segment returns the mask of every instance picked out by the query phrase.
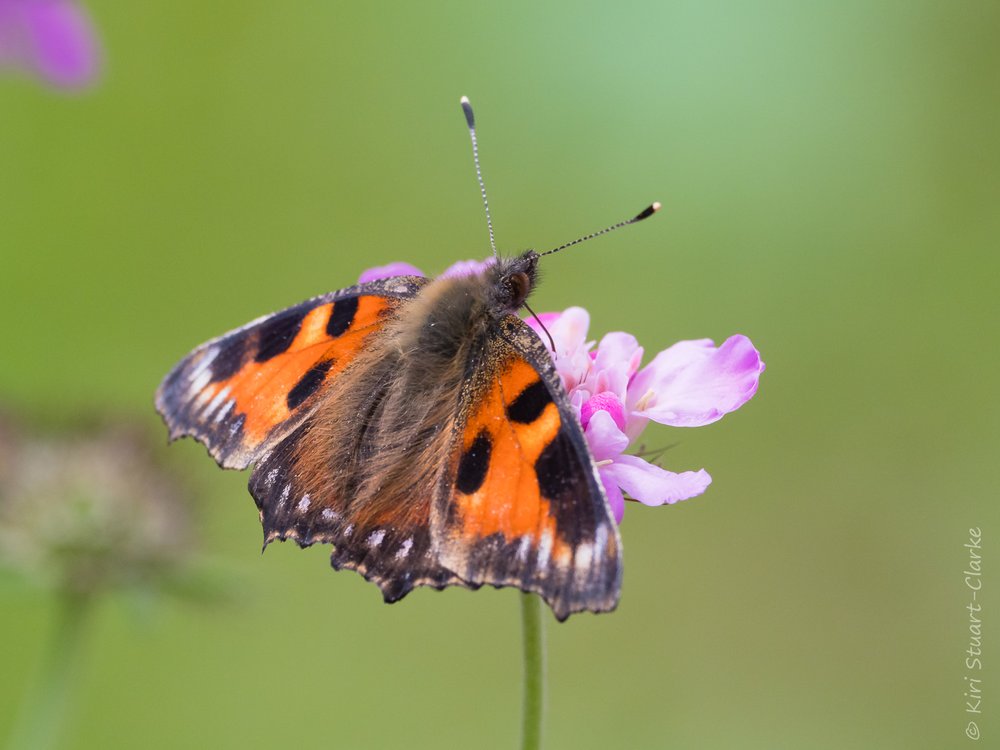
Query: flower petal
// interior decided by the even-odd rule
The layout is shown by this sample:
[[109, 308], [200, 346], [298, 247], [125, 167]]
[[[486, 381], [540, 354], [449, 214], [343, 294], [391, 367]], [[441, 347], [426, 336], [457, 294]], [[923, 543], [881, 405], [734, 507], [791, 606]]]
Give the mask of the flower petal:
[[755, 394], [764, 364], [749, 338], [734, 334], [717, 349], [711, 340], [682, 341], [662, 352], [637, 374], [629, 388], [628, 406], [636, 416], [648, 418], [666, 425], [688, 427], [709, 424], [743, 405]]
[[99, 48], [95, 31], [85, 10], [69, 0], [22, 3], [22, 9], [25, 28], [31, 40], [32, 56], [31, 65], [44, 78], [55, 85], [67, 87], [80, 87], [91, 83], [97, 74], [100, 62]]
[[440, 278], [446, 278], [468, 276], [479, 274], [495, 262], [491, 257], [483, 261], [469, 260], [457, 261], [447, 268], [440, 276]]
[[524, 322], [534, 331], [545, 344], [547, 349], [551, 349], [549, 340], [542, 328], [549, 329], [561, 315], [561, 313], [547, 312], [543, 312], [536, 315], [528, 315], [528, 317], [524, 318]]
[[400, 276], [426, 276], [421, 270], [411, 264], [403, 262], [394, 262], [386, 265], [370, 268], [362, 272], [357, 283], [364, 283], [376, 280]]
[[585, 430], [585, 436], [594, 458], [598, 461], [611, 459], [615, 461], [628, 446], [629, 439], [618, 427], [610, 414], [606, 411], [598, 411], [593, 413]]
[[614, 392], [622, 403], [626, 401], [628, 384], [638, 367], [643, 351], [633, 336], [623, 333], [610, 333], [602, 339], [596, 351], [589, 352], [590, 360], [587, 367], [579, 372], [580, 381], [579, 385], [592, 395], [607, 391]]
[[613, 478], [605, 475], [603, 467], [599, 471], [599, 475], [603, 485], [607, 499], [615, 520], [619, 524], [621, 523], [624, 513], [625, 504], [623, 495], [617, 484]]
[[630, 376], [635, 373], [642, 358], [643, 350], [639, 345], [637, 340], [633, 335], [622, 332], [612, 332], [605, 335], [599, 343], [594, 360], [596, 367], [605, 368], [618, 366], [625, 362]]
[[633, 498], [647, 505], [654, 506], [665, 504], [670, 504], [697, 496], [703, 493], [711, 483], [711, 477], [704, 469], [694, 472], [690, 471], [678, 473], [671, 472], [649, 463], [639, 457], [630, 455], [621, 455], [611, 464], [600, 468], [601, 475], [612, 479]]
[[586, 310], [580, 307], [569, 307], [550, 325], [546, 322], [547, 327], [556, 343], [557, 353], [564, 354], [572, 354], [585, 346], [590, 319], [589, 314]]

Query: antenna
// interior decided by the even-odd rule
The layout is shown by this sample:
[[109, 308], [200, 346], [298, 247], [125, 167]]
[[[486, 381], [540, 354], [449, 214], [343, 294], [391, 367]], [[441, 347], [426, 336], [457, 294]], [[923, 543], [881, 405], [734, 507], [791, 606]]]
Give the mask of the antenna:
[[479, 184], [486, 215], [488, 229], [491, 248], [495, 258], [499, 257], [496, 247], [493, 227], [484, 183], [480, 166], [474, 114], [468, 98], [463, 96], [460, 101], [466, 120], [470, 135], [477, 178]]
[[539, 254], [539, 257], [551, 254], [611, 232], [621, 228], [638, 222], [650, 217], [655, 213], [660, 210], [661, 206], [660, 202], [654, 202], [638, 214], [628, 220], [622, 221], [598, 231], [579, 238], [548, 251]]

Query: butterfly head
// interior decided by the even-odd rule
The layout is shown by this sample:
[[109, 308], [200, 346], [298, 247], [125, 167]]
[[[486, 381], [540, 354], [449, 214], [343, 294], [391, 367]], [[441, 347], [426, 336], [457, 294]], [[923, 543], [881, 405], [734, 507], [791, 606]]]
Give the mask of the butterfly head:
[[529, 250], [518, 256], [509, 258], [500, 258], [488, 267], [485, 273], [490, 291], [490, 307], [500, 315], [515, 313], [524, 305], [537, 280], [537, 266], [539, 255], [534, 250]]

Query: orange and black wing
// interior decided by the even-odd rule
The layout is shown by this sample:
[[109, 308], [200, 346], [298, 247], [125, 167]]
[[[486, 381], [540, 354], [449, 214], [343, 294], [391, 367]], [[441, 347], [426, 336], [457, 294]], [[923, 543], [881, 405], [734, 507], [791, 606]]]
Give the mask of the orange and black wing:
[[397, 277], [363, 284], [318, 297], [261, 318], [198, 347], [174, 367], [161, 384], [156, 395], [156, 406], [170, 430], [170, 437], [191, 436], [203, 443], [221, 467], [243, 469], [290, 433], [313, 411], [317, 393], [324, 383], [343, 369], [427, 281], [418, 277]]
[[609, 611], [618, 604], [622, 565], [619, 533], [578, 419], [567, 398], [546, 348], [532, 330], [515, 316], [507, 316], [486, 343], [478, 362], [470, 363], [470, 384], [451, 453], [449, 470], [437, 496], [432, 513], [432, 534], [439, 563], [468, 585], [512, 586], [542, 595], [560, 621], [576, 611]]
[[[265, 547], [275, 540], [294, 540], [301, 548], [317, 544], [333, 544], [330, 561], [335, 570], [354, 570], [379, 587], [387, 604], [397, 601], [418, 586], [430, 586], [438, 589], [466, 583], [439, 562], [430, 532], [430, 509], [433, 486], [406, 496], [392, 495], [389, 502], [375, 513], [348, 487], [366, 480], [365, 470], [362, 466], [327, 468], [328, 485], [317, 491], [307, 489], [309, 469], [303, 466], [300, 459], [303, 449], [315, 440], [314, 430], [323, 428], [314, 413], [258, 461], [250, 479], [249, 488], [259, 507]], [[386, 393], [375, 379], [371, 391], [365, 394], [364, 403], [375, 410]]]

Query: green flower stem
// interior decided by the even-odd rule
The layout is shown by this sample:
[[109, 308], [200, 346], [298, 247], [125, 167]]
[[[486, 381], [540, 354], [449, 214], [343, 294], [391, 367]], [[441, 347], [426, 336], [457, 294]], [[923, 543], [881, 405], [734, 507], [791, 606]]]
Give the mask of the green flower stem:
[[523, 648], [524, 662], [524, 692], [522, 738], [522, 750], [538, 750], [541, 746], [541, 737], [545, 698], [545, 654], [541, 599], [533, 594], [524, 593], [521, 597], [522, 601]]
[[86, 595], [63, 593], [59, 596], [57, 619], [47, 652], [43, 657], [43, 664], [34, 684], [29, 688], [8, 741], [8, 750], [47, 750], [55, 746], [71, 701], [72, 688], [85, 630], [84, 624], [90, 607], [90, 598]]

